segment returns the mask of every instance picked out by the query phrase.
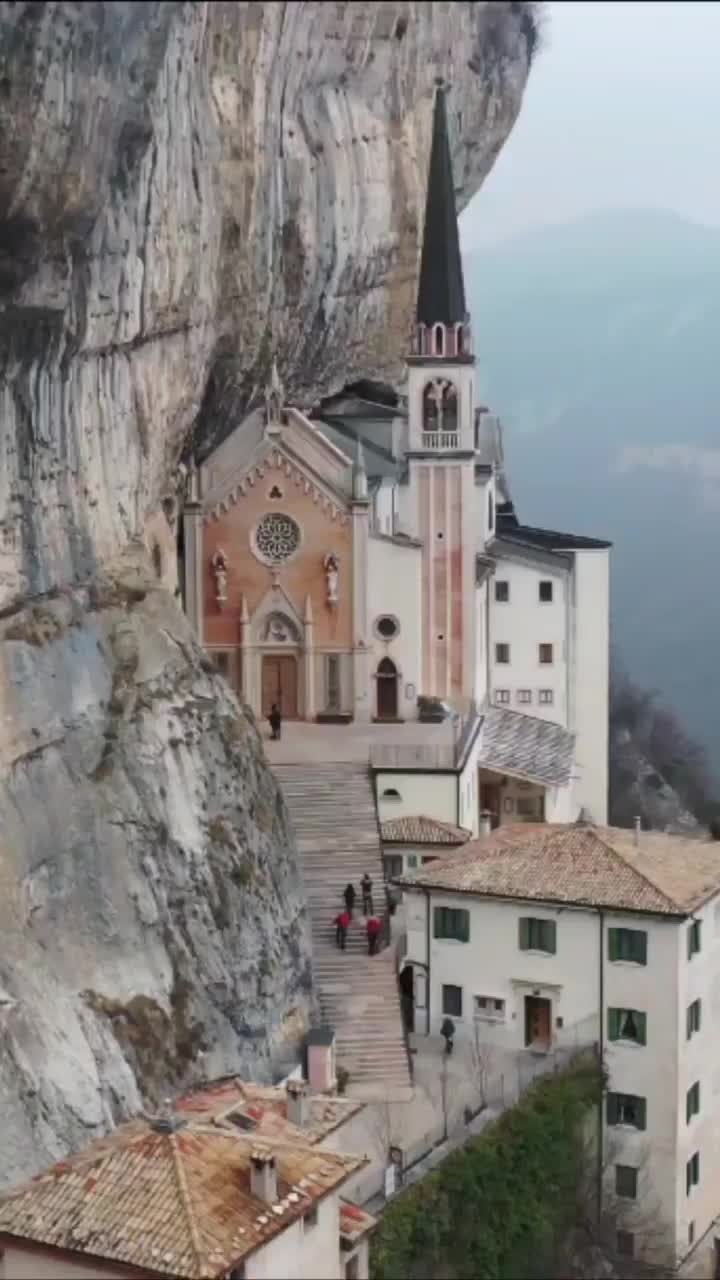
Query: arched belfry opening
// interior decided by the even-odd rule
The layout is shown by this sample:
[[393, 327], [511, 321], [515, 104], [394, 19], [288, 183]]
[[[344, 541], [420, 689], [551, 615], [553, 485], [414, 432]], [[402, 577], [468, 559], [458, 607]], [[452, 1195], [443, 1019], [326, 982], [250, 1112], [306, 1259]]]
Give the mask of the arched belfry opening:
[[386, 657], [379, 662], [376, 674], [376, 680], [377, 690], [376, 695], [378, 720], [396, 720], [398, 716], [398, 688], [399, 678], [397, 669], [393, 661]]

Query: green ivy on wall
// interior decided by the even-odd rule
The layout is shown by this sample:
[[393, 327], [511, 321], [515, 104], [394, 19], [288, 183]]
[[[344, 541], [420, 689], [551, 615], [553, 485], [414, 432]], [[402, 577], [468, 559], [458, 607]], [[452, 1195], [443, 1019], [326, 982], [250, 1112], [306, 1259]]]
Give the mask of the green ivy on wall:
[[581, 1124], [603, 1096], [603, 1076], [598, 1062], [584, 1057], [562, 1072], [541, 1079], [480, 1136], [450, 1155], [441, 1165], [389, 1205], [371, 1242], [370, 1274], [373, 1280], [526, 1280], [547, 1275], [556, 1246], [571, 1225], [585, 1151]]

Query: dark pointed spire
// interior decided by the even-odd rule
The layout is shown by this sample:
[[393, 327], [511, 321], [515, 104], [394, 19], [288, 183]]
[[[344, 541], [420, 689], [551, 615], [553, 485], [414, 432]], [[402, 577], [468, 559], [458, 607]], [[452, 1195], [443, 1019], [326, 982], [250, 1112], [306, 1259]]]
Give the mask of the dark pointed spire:
[[448, 325], [464, 322], [467, 317], [451, 157], [448, 137], [444, 87], [439, 84], [435, 94], [432, 146], [429, 169], [422, 254], [417, 306], [417, 323], [429, 326], [439, 322]]

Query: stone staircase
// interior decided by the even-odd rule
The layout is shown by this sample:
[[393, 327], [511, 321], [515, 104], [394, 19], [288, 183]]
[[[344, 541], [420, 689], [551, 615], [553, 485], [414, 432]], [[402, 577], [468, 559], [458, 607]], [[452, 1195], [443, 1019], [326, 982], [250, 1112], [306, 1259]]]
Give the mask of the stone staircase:
[[[348, 1094], [366, 1099], [408, 1100], [412, 1092], [400, 1008], [394, 949], [389, 946], [371, 958], [367, 953], [365, 921], [361, 913], [360, 880], [366, 870], [373, 880], [374, 908], [379, 916], [385, 909], [384, 878], [374, 799], [367, 764], [277, 764], [272, 767], [283, 792], [296, 836], [311, 920], [314, 972], [323, 1021], [335, 1029], [338, 1065], [349, 1072]], [[333, 920], [344, 907], [343, 892], [349, 881], [355, 885], [357, 897], [354, 916], [344, 953], [336, 947]]]

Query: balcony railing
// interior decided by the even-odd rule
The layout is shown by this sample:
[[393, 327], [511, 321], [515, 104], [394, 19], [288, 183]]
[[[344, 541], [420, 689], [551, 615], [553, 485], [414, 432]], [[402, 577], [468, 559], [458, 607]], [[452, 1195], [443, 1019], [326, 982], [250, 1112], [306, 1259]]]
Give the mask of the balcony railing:
[[459, 432], [450, 432], [441, 431], [437, 432], [422, 432], [422, 445], [424, 449], [436, 451], [447, 450], [456, 450], [459, 446]]

